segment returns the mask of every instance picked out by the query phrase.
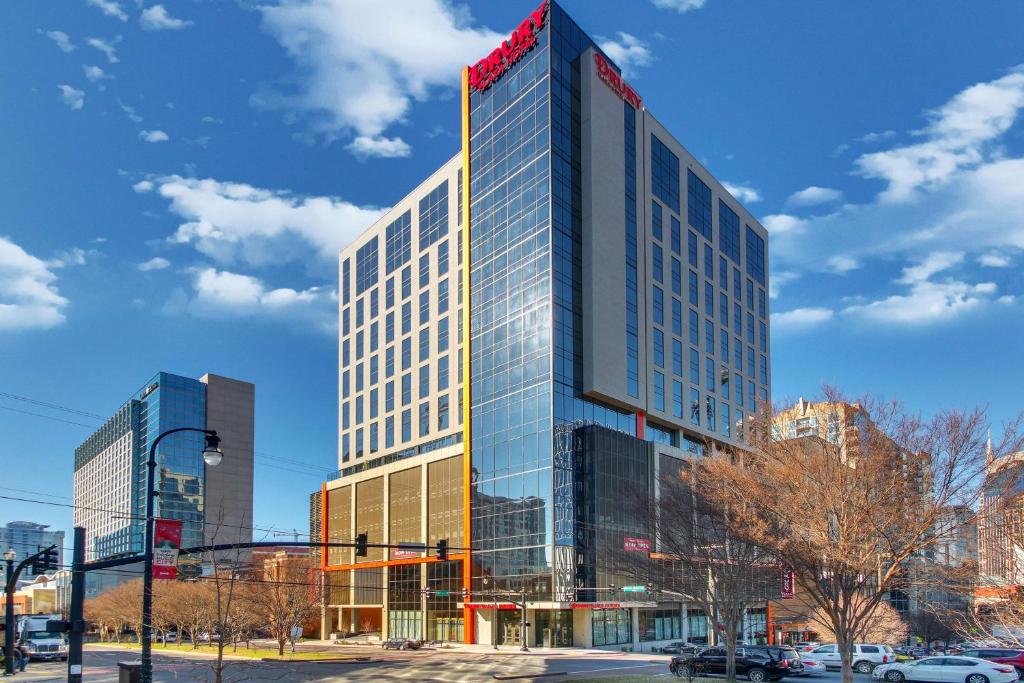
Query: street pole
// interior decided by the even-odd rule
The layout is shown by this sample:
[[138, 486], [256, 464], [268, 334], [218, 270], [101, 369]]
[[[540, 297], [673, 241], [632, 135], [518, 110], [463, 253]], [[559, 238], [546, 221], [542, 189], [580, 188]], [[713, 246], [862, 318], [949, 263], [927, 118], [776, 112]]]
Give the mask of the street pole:
[[525, 586], [521, 593], [521, 646], [520, 650], [523, 652], [529, 652], [527, 634], [527, 592]]
[[69, 616], [68, 683], [82, 683], [83, 636], [85, 628], [84, 620], [85, 546], [85, 527], [74, 527], [73, 557], [72, 566], [71, 593]]
[[5, 594], [6, 599], [5, 616], [5, 675], [14, 675], [14, 667], [15, 659], [13, 651], [14, 643], [15, 618], [14, 613], [14, 558], [9, 553], [6, 557], [6, 571]]
[[148, 474], [147, 478], [145, 526], [142, 610], [141, 675], [141, 683], [152, 683], [152, 642], [153, 582], [152, 576], [154, 556], [153, 550], [155, 527], [154, 512], [156, 456], [156, 448], [162, 439], [172, 434], [180, 432], [197, 432], [207, 435], [207, 450], [216, 448], [219, 442], [216, 431], [189, 427], [170, 429], [162, 433], [154, 440], [150, 447], [147, 465]]

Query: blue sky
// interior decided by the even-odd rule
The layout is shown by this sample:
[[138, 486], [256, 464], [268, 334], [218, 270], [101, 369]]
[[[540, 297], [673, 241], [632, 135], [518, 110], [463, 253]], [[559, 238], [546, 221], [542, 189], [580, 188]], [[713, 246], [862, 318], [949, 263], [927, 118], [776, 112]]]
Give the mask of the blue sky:
[[[484, 55], [533, 8], [534, 2], [472, 3], [282, 0], [252, 1], [22, 0], [7, 4], [0, 53], [0, 297], [0, 495], [70, 503], [72, 451], [98, 421], [87, 414], [109, 414], [158, 369], [196, 377], [209, 371], [257, 383], [257, 526], [302, 530], [307, 522], [307, 495], [336, 464], [336, 252], [457, 149], [459, 67]], [[813, 396], [826, 381], [854, 394], [869, 391], [901, 399], [926, 414], [946, 407], [987, 405], [997, 423], [1021, 409], [1024, 276], [1024, 58], [1022, 2], [841, 3], [710, 0], [564, 0], [567, 10], [619, 62], [651, 111], [766, 224], [772, 236], [774, 398]], [[0, 499], [0, 520], [29, 519], [70, 528], [68, 508]], [[80, 411], [75, 413], [11, 397], [26, 397]]]

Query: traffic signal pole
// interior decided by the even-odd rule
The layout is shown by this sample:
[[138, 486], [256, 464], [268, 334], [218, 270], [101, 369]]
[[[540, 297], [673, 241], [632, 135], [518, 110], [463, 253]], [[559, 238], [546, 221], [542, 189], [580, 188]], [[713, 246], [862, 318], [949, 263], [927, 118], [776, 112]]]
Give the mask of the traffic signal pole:
[[82, 674], [83, 637], [85, 629], [84, 615], [85, 551], [85, 527], [74, 527], [73, 559], [72, 566], [71, 597], [69, 611], [68, 679], [68, 683], [82, 683]]

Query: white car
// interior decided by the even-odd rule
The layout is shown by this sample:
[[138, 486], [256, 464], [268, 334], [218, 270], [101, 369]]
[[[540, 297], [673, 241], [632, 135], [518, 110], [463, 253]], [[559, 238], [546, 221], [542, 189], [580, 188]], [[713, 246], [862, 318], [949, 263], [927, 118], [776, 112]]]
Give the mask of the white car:
[[800, 653], [800, 660], [803, 665], [803, 675], [817, 675], [826, 673], [827, 669], [822, 661], [811, 656], [807, 653]]
[[[876, 666], [890, 663], [896, 660], [895, 654], [890, 646], [883, 644], [853, 644], [852, 649], [852, 668], [859, 673], [871, 673]], [[801, 657], [808, 656], [812, 659], [820, 661], [828, 668], [838, 669], [842, 667], [838, 646], [834, 644], [826, 644], [818, 647], [806, 653], [801, 653]]]
[[1011, 683], [1019, 678], [1014, 667], [1008, 664], [1000, 664], [977, 658], [952, 656], [926, 657], [917, 661], [879, 665], [872, 672], [873, 678], [891, 683], [900, 683], [904, 681], [922, 681], [932, 683]]

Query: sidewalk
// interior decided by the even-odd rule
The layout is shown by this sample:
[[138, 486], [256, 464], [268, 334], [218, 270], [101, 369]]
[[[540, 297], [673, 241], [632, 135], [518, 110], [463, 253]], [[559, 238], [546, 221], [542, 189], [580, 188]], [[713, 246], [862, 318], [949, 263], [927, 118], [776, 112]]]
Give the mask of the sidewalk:
[[66, 679], [66, 670], [62, 670], [57, 672], [49, 671], [32, 671], [31, 663], [25, 672], [20, 672], [12, 676], [8, 676], [5, 674], [0, 674], [0, 681], [9, 681], [12, 683], [20, 683], [28, 681], [36, 682], [39, 681], [61, 681]]

